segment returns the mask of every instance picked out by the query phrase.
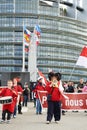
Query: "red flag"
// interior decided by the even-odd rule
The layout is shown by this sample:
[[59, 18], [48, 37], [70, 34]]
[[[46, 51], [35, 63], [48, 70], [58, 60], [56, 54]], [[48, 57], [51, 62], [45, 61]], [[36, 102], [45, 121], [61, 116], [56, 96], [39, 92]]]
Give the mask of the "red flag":
[[48, 81], [47, 80], [43, 73], [42, 72], [38, 70], [39, 77], [40, 75], [44, 80], [44, 84], [46, 85]]
[[87, 46], [84, 46], [78, 59], [76, 65], [82, 66], [86, 68], [87, 68]]
[[80, 56], [82, 56], [87, 57], [87, 47], [85, 46], [82, 50]]

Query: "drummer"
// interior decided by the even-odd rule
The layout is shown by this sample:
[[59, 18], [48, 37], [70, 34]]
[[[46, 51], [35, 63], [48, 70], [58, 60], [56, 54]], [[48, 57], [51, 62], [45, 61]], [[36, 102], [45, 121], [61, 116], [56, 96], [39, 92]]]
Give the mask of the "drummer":
[[6, 118], [6, 112], [7, 114], [7, 118], [6, 123], [10, 123], [11, 115], [13, 113], [14, 109], [14, 98], [17, 97], [17, 94], [15, 90], [13, 89], [11, 88], [13, 88], [13, 84], [12, 80], [8, 80], [7, 83], [7, 88], [2, 89], [1, 93], [0, 91], [0, 96], [4, 97], [9, 96], [13, 97], [12, 98], [12, 102], [11, 102], [8, 104], [3, 104], [2, 111], [2, 121], [1, 119], [0, 123], [4, 123]]

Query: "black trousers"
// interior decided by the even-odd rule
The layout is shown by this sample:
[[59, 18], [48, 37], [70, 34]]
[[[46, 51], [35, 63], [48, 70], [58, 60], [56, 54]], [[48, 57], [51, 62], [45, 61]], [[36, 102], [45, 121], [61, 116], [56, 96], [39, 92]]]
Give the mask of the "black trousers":
[[59, 101], [48, 101], [48, 105], [47, 116], [47, 121], [51, 121], [53, 117], [54, 114], [54, 117], [55, 121], [59, 121], [61, 118], [61, 102]]
[[21, 112], [22, 108], [21, 102], [19, 102], [18, 107], [18, 114], [19, 114], [23, 113]]
[[2, 113], [2, 120], [5, 120], [6, 118], [6, 113], [7, 115], [7, 120], [10, 120], [11, 119], [11, 115], [12, 113], [10, 111], [6, 110], [5, 109]]

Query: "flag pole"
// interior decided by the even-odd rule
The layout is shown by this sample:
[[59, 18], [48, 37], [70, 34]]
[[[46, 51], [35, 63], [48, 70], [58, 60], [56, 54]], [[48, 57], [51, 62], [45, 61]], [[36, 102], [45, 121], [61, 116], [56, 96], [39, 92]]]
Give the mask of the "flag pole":
[[25, 72], [25, 51], [24, 38], [24, 20], [23, 22], [23, 55], [22, 59], [23, 57], [22, 61], [23, 59], [22, 68], [22, 72]]
[[76, 67], [76, 63], [73, 68], [69, 77], [68, 82], [70, 81], [74, 71]]

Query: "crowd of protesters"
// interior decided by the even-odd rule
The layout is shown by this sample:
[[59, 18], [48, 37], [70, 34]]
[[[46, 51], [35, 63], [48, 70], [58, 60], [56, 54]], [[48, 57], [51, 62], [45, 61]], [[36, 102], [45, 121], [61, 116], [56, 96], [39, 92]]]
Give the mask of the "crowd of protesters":
[[[38, 77], [37, 81], [34, 87], [33, 86], [31, 91], [33, 94], [34, 106], [36, 109], [36, 115], [41, 114], [42, 114], [42, 106], [40, 100], [38, 96], [38, 91], [47, 91], [47, 102], [48, 106], [47, 111], [47, 124], [49, 124], [52, 120], [53, 116], [56, 123], [58, 123], [60, 121], [61, 117], [61, 112], [63, 116], [64, 114], [65, 116], [65, 111], [61, 109], [61, 96], [64, 92], [69, 93], [78, 93], [87, 92], [87, 80], [85, 83], [83, 79], [80, 79], [79, 83], [77, 85], [73, 84], [75, 83], [70, 81], [68, 82], [63, 82], [62, 84], [61, 78], [61, 74], [59, 73], [50, 72], [49, 74], [48, 72], [48, 79], [47, 84], [44, 84], [43, 81], [43, 77]], [[30, 99], [29, 100], [30, 90], [27, 82], [26, 81], [23, 87], [21, 83], [21, 79], [20, 77], [16, 77], [12, 79], [14, 80], [8, 80], [7, 83], [7, 87], [0, 90], [0, 97], [4, 97], [11, 96], [12, 99], [10, 103], [4, 104], [3, 103], [2, 112], [2, 118], [0, 122], [1, 123], [5, 123], [3, 122], [9, 123], [11, 119], [12, 118], [16, 118], [17, 114], [22, 114], [22, 106], [23, 106], [27, 107], [27, 103]], [[7, 118], [6, 116], [7, 114]]]
[[78, 93], [87, 92], [87, 80], [85, 83], [83, 79], [80, 79], [79, 83], [77, 85], [73, 84], [75, 83], [70, 81], [68, 82], [63, 82], [64, 91], [68, 93], [72, 93], [77, 92]]
[[[39, 97], [36, 95], [38, 95], [37, 92], [38, 90], [41, 91], [48, 91], [49, 94], [49, 92], [50, 90], [51, 95], [52, 94], [54, 90], [53, 91], [50, 89], [49, 91], [46, 89], [48, 89], [50, 85], [53, 81], [51, 80], [54, 80], [56, 78], [56, 74], [55, 76], [56, 72], [55, 74], [53, 73], [49, 73], [48, 76], [48, 84], [45, 86], [44, 86], [42, 77], [39, 77], [36, 84], [36, 88], [35, 86], [33, 90], [34, 94], [34, 106], [36, 106], [36, 114], [41, 114], [42, 112], [41, 103], [40, 105]], [[71, 81], [65, 82], [62, 83], [63, 89], [62, 91], [66, 93], [78, 93], [87, 92], [87, 80], [85, 83], [83, 79], [79, 79], [81, 80], [77, 83], [79, 84], [75, 84], [75, 83]], [[48, 114], [47, 119], [47, 123], [50, 123], [52, 119], [52, 118], [54, 114], [54, 119], [55, 117], [55, 113], [52, 112], [51, 108], [54, 109], [53, 107], [55, 107], [50, 105], [52, 103], [48, 101], [47, 100], [48, 104], [48, 107], [47, 116]], [[65, 115], [65, 111], [63, 109], [62, 111], [62, 115]], [[54, 94], [54, 98], [52, 99], [53, 101], [56, 96], [56, 94]], [[62, 75], [59, 73], [58, 73], [58, 74]], [[50, 114], [50, 119], [49, 117]], [[59, 118], [58, 121], [60, 120]], [[36, 104], [35, 102], [36, 100]], [[59, 115], [61, 115], [60, 113]], [[60, 79], [61, 81], [61, 78]], [[56, 122], [56, 119], [55, 120]]]

